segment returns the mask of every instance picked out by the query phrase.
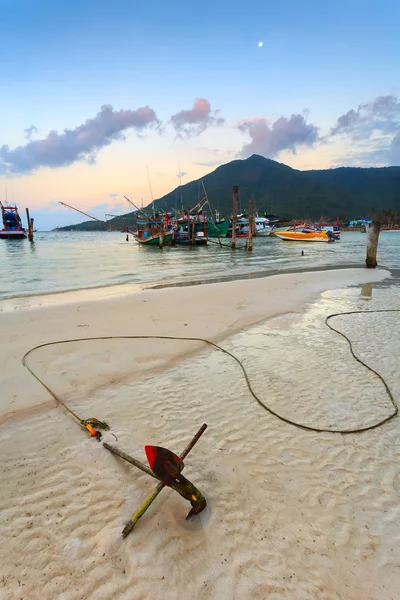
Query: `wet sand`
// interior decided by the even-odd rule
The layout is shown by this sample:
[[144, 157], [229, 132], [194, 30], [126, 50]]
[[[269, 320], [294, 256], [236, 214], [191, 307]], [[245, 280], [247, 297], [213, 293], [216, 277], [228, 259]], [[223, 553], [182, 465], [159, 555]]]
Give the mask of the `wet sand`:
[[[165, 489], [126, 541], [120, 535], [123, 525], [154, 484], [150, 478], [108, 453], [99, 443], [87, 437], [21, 365], [22, 355], [34, 345], [67, 338], [109, 335], [169, 335], [208, 338], [242, 359], [257, 394], [276, 411], [300, 423], [326, 427], [361, 426], [383, 417], [391, 409], [381, 383], [350, 358], [347, 345], [323, 325], [328, 313], [400, 306], [390, 286], [361, 295], [362, 284], [384, 280], [388, 272], [353, 270], [284, 275], [256, 280], [147, 291], [114, 298], [37, 307], [38, 301], [1, 313], [3, 382], [0, 407], [2, 472], [0, 485], [2, 532], [0, 598], [42, 600], [182, 598], [360, 599], [396, 599], [400, 558], [398, 500], [400, 485], [398, 418], [379, 429], [359, 435], [318, 434], [304, 431], [275, 419], [252, 399], [238, 366], [229, 357], [198, 342], [146, 340], [90, 341], [42, 348], [30, 357], [30, 365], [63, 400], [85, 418], [95, 416], [109, 422], [121, 448], [144, 461], [143, 445], [154, 443], [180, 452], [203, 421], [209, 428], [186, 460], [185, 473], [207, 497], [208, 507], [201, 515], [186, 522], [187, 504], [175, 493]], [[397, 314], [338, 317], [335, 325], [354, 340], [356, 352], [385, 376], [395, 396], [400, 394], [398, 377], [400, 340]], [[110, 432], [103, 439], [116, 443]]]

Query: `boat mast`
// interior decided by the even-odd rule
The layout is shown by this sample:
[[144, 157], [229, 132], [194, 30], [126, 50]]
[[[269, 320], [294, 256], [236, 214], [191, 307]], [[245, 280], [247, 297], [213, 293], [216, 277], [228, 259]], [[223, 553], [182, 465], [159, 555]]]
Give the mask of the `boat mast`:
[[155, 218], [155, 214], [154, 199], [151, 184], [148, 167], [146, 166], [148, 181], [150, 192], [151, 197], [152, 201], [152, 206], [153, 218]]
[[180, 193], [181, 207], [182, 212], [183, 210], [183, 195], [182, 190], [181, 175], [180, 162], [179, 160], [178, 167], [179, 171], [178, 171], [180, 186]]
[[142, 210], [138, 208], [138, 206], [134, 203], [126, 196], [123, 197], [135, 208], [137, 212], [142, 214], [147, 219], [149, 218], [147, 214]]

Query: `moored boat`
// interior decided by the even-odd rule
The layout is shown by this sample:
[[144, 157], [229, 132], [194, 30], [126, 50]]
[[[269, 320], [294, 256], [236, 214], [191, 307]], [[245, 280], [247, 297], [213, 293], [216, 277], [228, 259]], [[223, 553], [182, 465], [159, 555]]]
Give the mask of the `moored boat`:
[[312, 242], [328, 242], [335, 241], [334, 235], [329, 231], [322, 230], [320, 231], [296, 231], [276, 232], [275, 236], [285, 241]]
[[25, 229], [22, 225], [21, 219], [19, 215], [17, 206], [4, 206], [0, 201], [1, 210], [2, 214], [3, 228], [0, 232], [0, 239], [23, 239], [27, 237], [27, 233]]
[[207, 221], [207, 217], [205, 213], [202, 212], [194, 215], [187, 213], [176, 220], [173, 224], [173, 243], [179, 245], [206, 245], [208, 241]]
[[173, 235], [171, 231], [165, 228], [165, 224], [159, 220], [149, 220], [147, 221], [141, 221], [137, 223], [138, 229], [134, 235], [135, 239], [139, 244], [143, 245], [156, 246], [171, 245]]
[[211, 217], [207, 217], [207, 233], [208, 237], [223, 237], [223, 238], [227, 237], [228, 230], [230, 225], [229, 220], [219, 220], [213, 221]]
[[330, 231], [336, 235], [336, 236], [340, 236], [341, 231], [339, 219], [336, 219], [335, 223], [325, 223], [321, 217], [318, 227], [318, 228], [325, 231]]
[[[263, 217], [255, 216], [255, 228], [257, 236], [268, 236], [272, 233], [272, 228], [269, 224], [268, 218]], [[237, 221], [236, 233], [236, 237], [249, 237], [249, 230], [250, 222], [248, 217], [243, 216], [239, 215]], [[232, 226], [227, 234], [230, 238], [232, 234]]]

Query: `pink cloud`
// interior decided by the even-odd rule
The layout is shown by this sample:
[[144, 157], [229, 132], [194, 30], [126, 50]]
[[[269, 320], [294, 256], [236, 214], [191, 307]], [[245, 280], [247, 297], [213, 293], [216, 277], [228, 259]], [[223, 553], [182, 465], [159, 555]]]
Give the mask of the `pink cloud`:
[[316, 143], [319, 138], [318, 134], [319, 128], [311, 123], [307, 123], [305, 117], [300, 114], [292, 114], [289, 118], [282, 116], [270, 124], [265, 118], [256, 117], [240, 122], [238, 126], [239, 130], [250, 135], [251, 141], [243, 146], [240, 156], [245, 158], [254, 154], [259, 154], [266, 157], [271, 158], [275, 156], [284, 150], [288, 150], [295, 154], [297, 147], [301, 145], [311, 147]]
[[207, 127], [216, 125], [217, 126], [222, 125], [225, 121], [222, 117], [218, 116], [220, 112], [219, 110], [212, 111], [210, 103], [206, 98], [199, 98], [195, 100], [192, 108], [187, 110], [182, 110], [171, 117], [170, 121], [177, 133], [177, 137], [186, 138], [201, 134]]
[[[99, 150], [117, 140], [125, 139], [123, 132], [129, 129], [133, 129], [139, 132], [148, 127], [159, 124], [156, 113], [148, 106], [133, 109], [115, 111], [111, 105], [104, 105], [96, 116], [88, 120], [74, 129], [66, 129], [62, 132], [52, 131], [45, 138], [36, 140], [29, 140], [27, 144], [11, 149], [6, 145], [0, 146], [0, 172], [28, 173], [36, 170], [43, 166], [48, 167], [58, 167], [67, 166], [78, 161], [94, 162], [96, 154]], [[30, 134], [37, 129], [33, 126], [27, 130]]]

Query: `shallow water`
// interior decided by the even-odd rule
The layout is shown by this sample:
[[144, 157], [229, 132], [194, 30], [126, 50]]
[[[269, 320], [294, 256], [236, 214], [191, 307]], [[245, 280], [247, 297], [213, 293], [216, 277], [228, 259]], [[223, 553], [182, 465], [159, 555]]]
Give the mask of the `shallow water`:
[[[143, 248], [131, 239], [128, 244], [125, 240], [125, 234], [110, 232], [85, 233], [69, 232], [36, 233], [34, 244], [30, 244], [27, 240], [0, 240], [0, 298], [129, 283], [137, 284], [164, 281], [188, 281], [192, 279], [208, 279], [226, 276], [243, 276], [262, 272], [267, 273], [291, 269], [317, 268], [343, 265], [364, 266], [366, 235], [358, 232], [342, 234], [341, 242], [331, 244], [288, 243], [276, 238], [256, 238], [252, 254], [243, 250], [244, 241], [240, 240], [241, 248], [234, 252], [211, 243], [207, 247], [189, 248]], [[381, 266], [400, 269], [400, 232], [383, 232], [380, 237], [378, 259]]]

